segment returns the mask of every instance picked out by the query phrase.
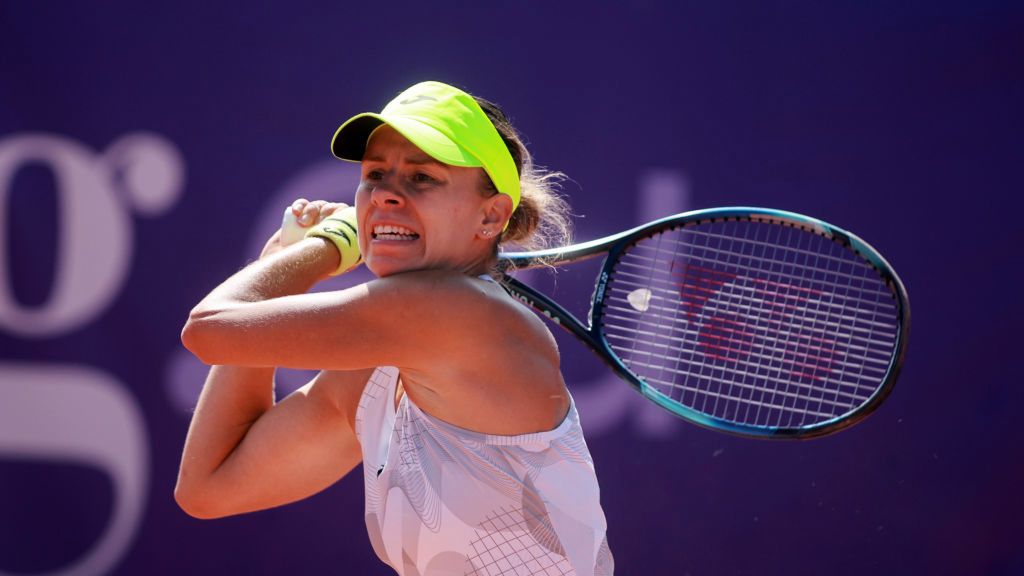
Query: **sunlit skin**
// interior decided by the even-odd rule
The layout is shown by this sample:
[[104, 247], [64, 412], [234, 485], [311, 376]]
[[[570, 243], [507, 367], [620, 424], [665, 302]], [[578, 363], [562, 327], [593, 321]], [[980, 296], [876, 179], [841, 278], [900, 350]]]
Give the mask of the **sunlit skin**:
[[[339, 254], [333, 243], [313, 237], [282, 248], [279, 233], [271, 237], [258, 260], [224, 281], [197, 304], [182, 332], [184, 346], [212, 368], [194, 414], [183, 454], [175, 496], [182, 508], [195, 517], [210, 518], [264, 509], [304, 498], [332, 484], [360, 463], [362, 456], [354, 430], [355, 416], [363, 387], [376, 366], [394, 366], [400, 369], [400, 391], [429, 415], [466, 429], [491, 434], [512, 435], [549, 430], [561, 423], [569, 406], [554, 339], [541, 321], [496, 284], [478, 278], [492, 262], [496, 239], [512, 212], [509, 196], [487, 192], [483, 170], [450, 166], [435, 161], [388, 126], [376, 130], [369, 143], [356, 200], [361, 247], [367, 266], [379, 279], [335, 291], [311, 293], [310, 289], [339, 267]], [[274, 367], [318, 369], [317, 377], [279, 403], [274, 399]], [[308, 227], [345, 205], [300, 199], [291, 206], [301, 225]], [[383, 239], [373, 233], [380, 224], [412, 231], [405, 239]]]
[[[487, 271], [494, 241], [512, 210], [511, 199], [502, 193], [485, 196], [484, 185], [486, 178], [482, 169], [447, 165], [431, 158], [390, 126], [384, 125], [373, 133], [362, 162], [360, 185], [356, 194], [361, 249], [367, 266], [377, 277], [386, 277], [399, 272], [424, 269], [448, 269], [479, 276]], [[417, 234], [412, 240], [375, 239], [374, 227], [379, 225], [401, 226]]]

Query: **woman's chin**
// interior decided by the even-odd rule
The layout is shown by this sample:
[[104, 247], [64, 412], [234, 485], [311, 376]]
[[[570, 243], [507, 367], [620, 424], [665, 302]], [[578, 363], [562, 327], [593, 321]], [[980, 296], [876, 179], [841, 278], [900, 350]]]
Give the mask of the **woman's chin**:
[[365, 267], [372, 273], [379, 278], [381, 278], [400, 273], [417, 269], [418, 267], [408, 261], [389, 258], [378, 258], [370, 257], [365, 260]]

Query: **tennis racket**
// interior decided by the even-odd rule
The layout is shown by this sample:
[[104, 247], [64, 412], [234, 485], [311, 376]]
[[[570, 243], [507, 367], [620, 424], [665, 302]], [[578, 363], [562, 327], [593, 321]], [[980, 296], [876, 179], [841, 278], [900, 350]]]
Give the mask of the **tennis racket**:
[[546, 264], [561, 265], [604, 254], [604, 261], [597, 279], [588, 320], [585, 324], [547, 296], [506, 274], [503, 281], [509, 292], [585, 342], [613, 371], [647, 398], [685, 420], [714, 430], [761, 438], [808, 438], [836, 432], [859, 422], [879, 406], [893, 388], [906, 352], [910, 316], [907, 292], [895, 271], [877, 251], [853, 234], [819, 220], [790, 212], [752, 207], [729, 207], [694, 211], [670, 216], [603, 239], [540, 252], [502, 254], [499, 265], [505, 271]]
[[[618, 234], [580, 244], [534, 252], [500, 254], [499, 265], [505, 290], [587, 344], [613, 371], [645, 397], [683, 419], [714, 430], [758, 438], [809, 438], [836, 432], [865, 419], [891, 392], [906, 353], [910, 314], [906, 290], [894, 270], [876, 250], [855, 235], [816, 219], [790, 212], [762, 208], [728, 207], [693, 211], [667, 217]], [[514, 270], [571, 263], [603, 255], [605, 259], [597, 276], [589, 316], [585, 324], [547, 295], [513, 278]], [[285, 213], [284, 231], [293, 226]]]

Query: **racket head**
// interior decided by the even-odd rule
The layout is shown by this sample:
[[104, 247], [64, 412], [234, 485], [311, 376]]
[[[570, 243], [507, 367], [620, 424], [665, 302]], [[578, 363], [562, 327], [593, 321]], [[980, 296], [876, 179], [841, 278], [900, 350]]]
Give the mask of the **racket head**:
[[611, 245], [596, 284], [588, 328], [590, 343], [618, 374], [650, 400], [686, 420], [714, 430], [756, 438], [809, 438], [837, 432], [866, 418], [891, 392], [906, 353], [910, 319], [909, 302], [905, 287], [887, 261], [865, 241], [840, 228], [800, 214], [757, 207], [730, 207], [695, 211], [666, 218], [620, 235]]

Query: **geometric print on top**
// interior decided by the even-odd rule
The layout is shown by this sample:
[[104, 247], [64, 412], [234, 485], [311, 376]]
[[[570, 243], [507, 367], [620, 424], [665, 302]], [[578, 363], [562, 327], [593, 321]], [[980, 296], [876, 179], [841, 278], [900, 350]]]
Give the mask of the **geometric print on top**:
[[562, 423], [551, 431], [513, 436], [488, 435], [460, 428], [425, 414], [404, 394], [396, 410], [394, 400], [399, 373], [395, 367], [377, 367], [364, 388], [356, 414], [356, 432], [362, 448], [365, 495], [365, 522], [375, 553], [401, 576], [612, 575], [615, 565], [606, 540], [606, 521], [599, 499], [599, 490], [592, 459], [584, 440], [574, 402]]

